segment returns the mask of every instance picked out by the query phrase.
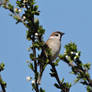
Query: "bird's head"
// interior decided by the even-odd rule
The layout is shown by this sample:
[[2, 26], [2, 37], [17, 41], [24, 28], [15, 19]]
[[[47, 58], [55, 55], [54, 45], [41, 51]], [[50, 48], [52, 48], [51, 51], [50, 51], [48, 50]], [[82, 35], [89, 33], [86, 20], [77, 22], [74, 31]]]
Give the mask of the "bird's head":
[[55, 32], [54, 32], [50, 35], [50, 39], [56, 39], [61, 40], [61, 39], [64, 34], [63, 32], [57, 31]]

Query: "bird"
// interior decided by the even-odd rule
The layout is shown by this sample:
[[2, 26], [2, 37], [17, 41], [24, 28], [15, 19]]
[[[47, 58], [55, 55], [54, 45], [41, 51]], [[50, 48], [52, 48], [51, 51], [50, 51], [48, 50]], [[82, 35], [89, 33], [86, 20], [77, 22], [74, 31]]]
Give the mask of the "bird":
[[61, 42], [62, 36], [65, 34], [63, 32], [58, 31], [54, 32], [50, 35], [49, 39], [48, 39], [43, 47], [41, 54], [40, 58], [41, 57], [42, 60], [43, 58], [43, 62], [38, 61], [40, 62], [40, 74], [38, 76], [37, 82], [39, 85], [42, 77], [42, 75], [44, 70], [47, 64], [48, 63], [45, 63], [46, 58], [48, 57], [46, 53], [46, 48], [49, 48], [50, 50], [51, 55], [49, 57], [49, 62], [53, 62], [58, 56], [61, 48]]

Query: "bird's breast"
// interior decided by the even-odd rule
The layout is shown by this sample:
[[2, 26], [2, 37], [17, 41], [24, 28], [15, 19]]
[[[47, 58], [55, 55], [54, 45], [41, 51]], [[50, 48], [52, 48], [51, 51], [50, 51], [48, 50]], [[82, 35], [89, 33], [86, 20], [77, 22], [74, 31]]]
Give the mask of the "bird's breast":
[[48, 40], [48, 44], [49, 42], [48, 46], [51, 50], [52, 58], [52, 60], [56, 59], [56, 58], [58, 55], [60, 51], [61, 45], [60, 41], [58, 40], [52, 39], [54, 40]]

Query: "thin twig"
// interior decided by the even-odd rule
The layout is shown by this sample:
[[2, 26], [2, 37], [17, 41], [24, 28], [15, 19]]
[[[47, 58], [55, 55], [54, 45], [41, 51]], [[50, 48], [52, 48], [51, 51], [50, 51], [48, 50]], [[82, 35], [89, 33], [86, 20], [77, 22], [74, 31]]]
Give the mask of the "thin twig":
[[0, 77], [0, 83], [2, 90], [2, 92], [6, 92], [5, 88], [5, 84], [4, 86], [1, 81], [2, 81], [1, 74]]
[[[36, 89], [35, 88], [36, 92], [39, 92], [39, 86], [37, 82], [38, 77], [37, 66], [37, 62], [38, 61], [34, 60], [34, 65], [35, 71], [34, 69], [35, 73], [35, 77]], [[35, 41], [35, 32], [38, 30], [35, 30], [34, 21], [34, 14], [31, 19], [32, 24], [34, 32], [32, 42], [33, 40], [33, 45]], [[33, 46], [33, 50], [34, 56], [36, 59], [36, 50]], [[33, 4], [31, 8], [35, 7], [33, 6]]]
[[52, 63], [50, 63], [50, 64], [52, 68], [55, 73], [55, 76], [54, 76], [58, 83], [61, 89], [61, 92], [69, 92], [70, 89], [66, 86], [67, 87], [63, 86], [63, 85], [59, 78], [57, 71], [54, 64]]

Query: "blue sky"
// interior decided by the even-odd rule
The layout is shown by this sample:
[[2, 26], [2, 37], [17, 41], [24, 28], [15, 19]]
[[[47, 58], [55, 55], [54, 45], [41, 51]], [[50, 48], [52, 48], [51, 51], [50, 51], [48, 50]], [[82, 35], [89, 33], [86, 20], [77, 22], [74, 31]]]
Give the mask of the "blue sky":
[[[37, 4], [39, 4], [39, 9], [41, 12], [40, 17], [39, 15], [40, 23], [46, 30], [46, 32], [44, 36], [44, 40], [46, 41], [50, 34], [55, 31], [58, 30], [65, 32], [65, 35], [62, 40], [62, 46], [61, 53], [65, 52], [64, 51], [64, 45], [70, 42], [71, 41], [76, 43], [78, 47], [78, 51], [79, 49], [82, 53], [81, 54], [81, 59], [83, 62], [84, 63], [90, 62], [92, 65], [92, 52], [92, 41], [91, 43], [92, 35], [92, 0], [47, 0], [37, 0]], [[26, 76], [29, 76], [33, 74], [27, 65], [26, 60], [29, 60], [29, 54], [27, 51], [27, 49], [31, 43], [26, 40], [26, 35], [25, 37], [26, 32], [26, 28], [21, 24], [16, 25], [15, 22], [15, 21], [11, 16], [10, 18], [9, 13], [7, 10], [0, 8], [0, 53], [0, 63], [2, 60], [5, 64], [5, 69], [2, 73], [3, 80], [4, 79], [7, 83], [7, 92], [31, 92], [32, 90], [31, 86], [31, 82], [28, 83], [26, 80]], [[48, 66], [45, 71], [44, 74], [42, 81], [42, 87], [46, 89], [46, 92], [51, 92], [49, 91], [58, 92], [60, 91], [58, 90], [52, 86], [55, 81], [52, 77], [51, 79], [49, 73], [50, 66]], [[73, 82], [75, 76], [68, 73], [72, 70], [68, 67], [69, 66], [61, 61], [59, 67], [57, 68], [61, 79], [64, 77], [66, 82], [67, 81], [74, 83]], [[76, 84], [71, 88], [70, 92], [86, 92], [85, 87], [80, 84]], [[91, 65], [91, 70], [89, 71], [91, 74], [91, 79], [92, 77], [92, 67]], [[11, 0], [14, 5], [15, 2]]]

